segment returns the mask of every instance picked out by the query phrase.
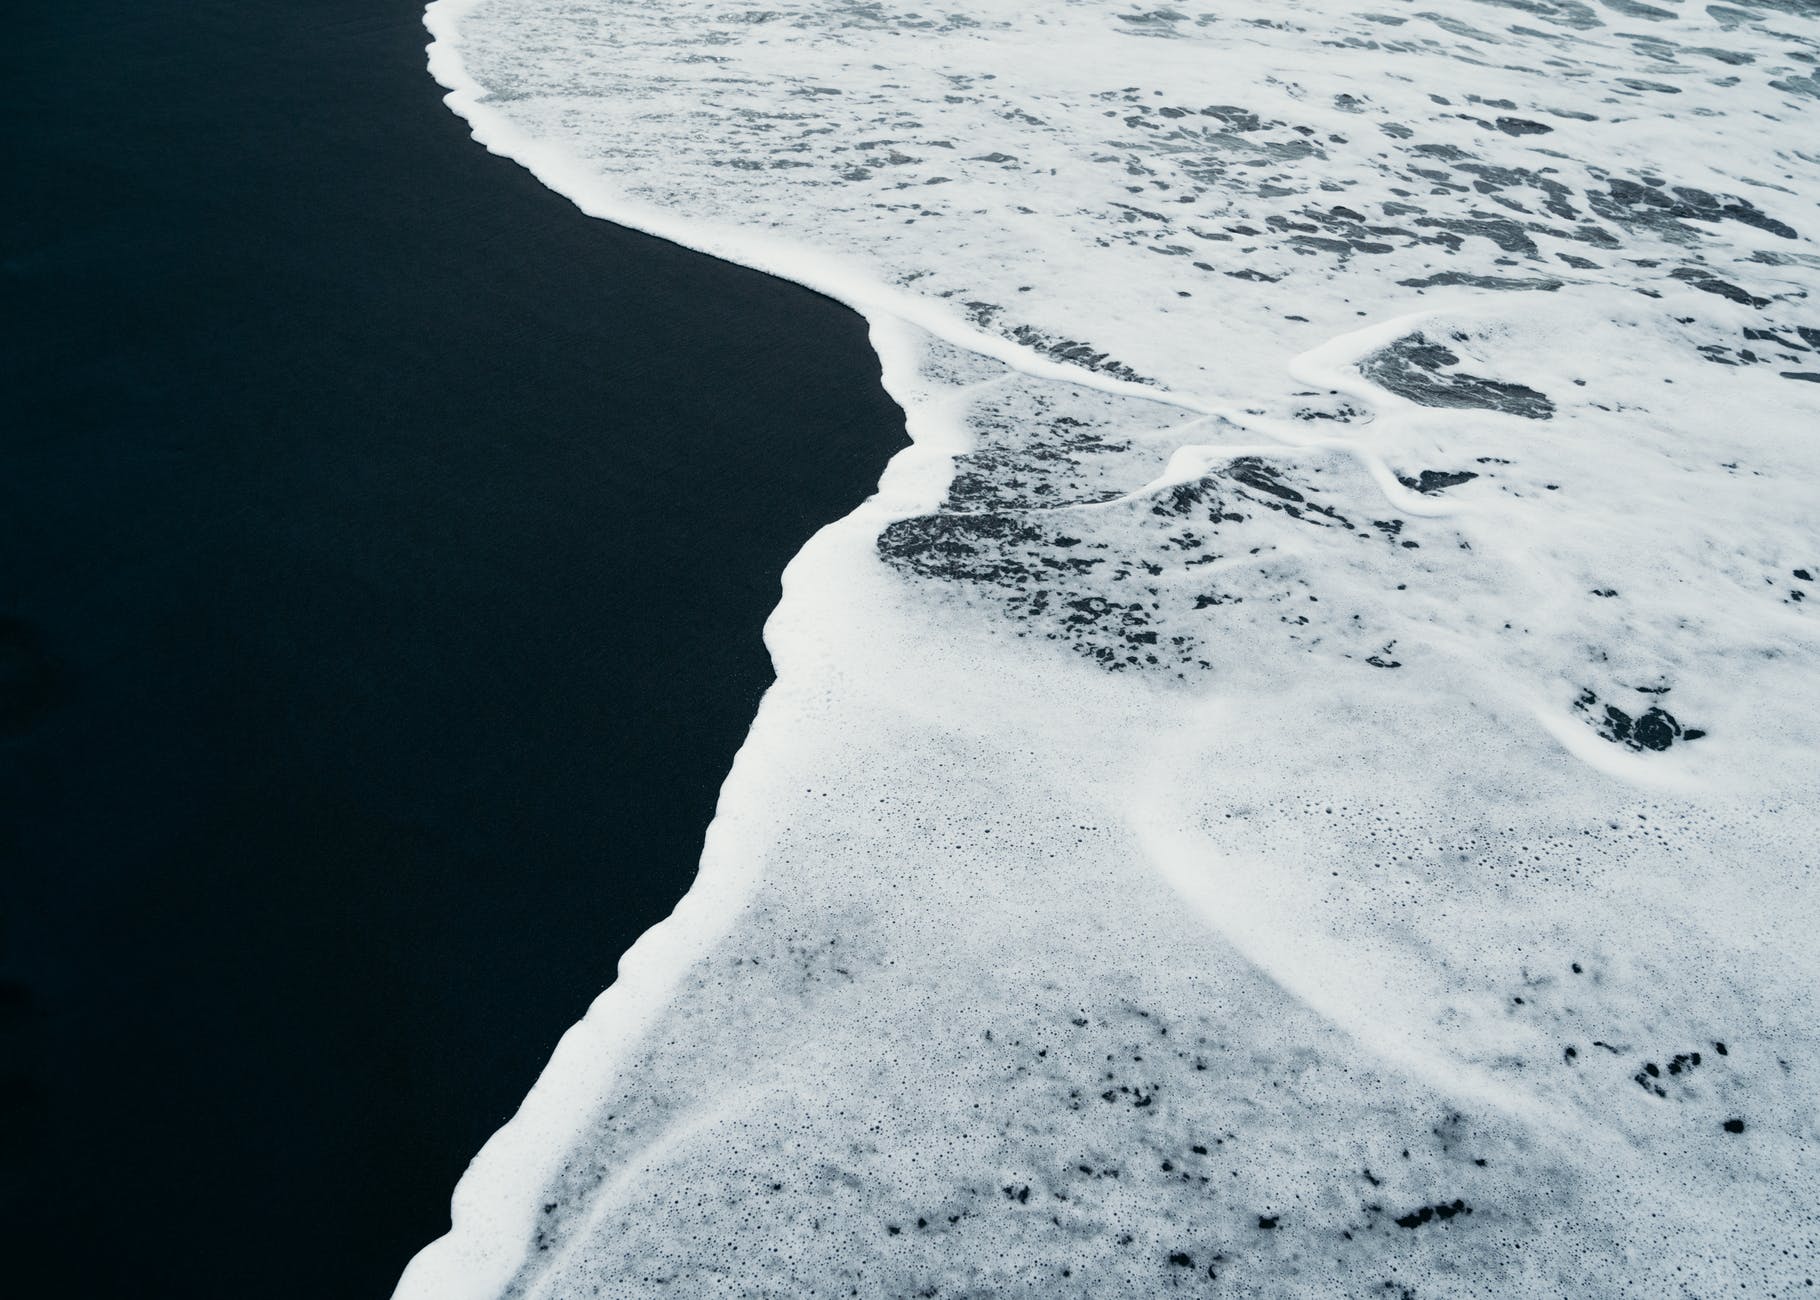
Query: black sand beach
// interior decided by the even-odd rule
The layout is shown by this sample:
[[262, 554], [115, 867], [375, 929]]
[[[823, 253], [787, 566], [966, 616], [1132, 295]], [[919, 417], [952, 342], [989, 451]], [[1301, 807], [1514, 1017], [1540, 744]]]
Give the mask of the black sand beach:
[[523, 1096], [560, 1034], [612, 978], [616, 957], [687, 888], [718, 787], [770, 675], [759, 634], [785, 563], [812, 531], [860, 502], [903, 435], [857, 316], [808, 292], [591, 220], [470, 140], [425, 73], [417, 0], [102, 0], [17, 14], [0, 54], [11, 199], [0, 213], [5, 298], [0, 468], [0, 1292], [23, 1296], [385, 1296], [412, 1252], [440, 1232], [460, 1169]]

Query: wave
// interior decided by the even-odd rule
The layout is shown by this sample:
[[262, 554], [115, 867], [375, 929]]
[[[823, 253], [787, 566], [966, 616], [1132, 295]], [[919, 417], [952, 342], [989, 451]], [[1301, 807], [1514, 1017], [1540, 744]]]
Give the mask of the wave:
[[861, 0], [690, 8], [665, 0], [441, 0], [428, 9], [431, 69], [477, 137], [592, 213], [813, 287], [863, 311], [913, 441], [860, 510], [823, 530], [790, 565], [766, 638], [778, 675], [724, 788], [695, 887], [646, 937], [455, 1191], [452, 1230], [413, 1261], [399, 1296], [1148, 1294], [1189, 1283], [1261, 1294], [1710, 1294], [1735, 1282], [1791, 1293], [1814, 1272], [1815, 832], [1820, 351], [1817, 155], [1801, 129], [1819, 92], [1820, 14], [1798, 0], [1684, 11], [1626, 0], [1498, 0], [1372, 13], [1334, 4], [902, 8]]

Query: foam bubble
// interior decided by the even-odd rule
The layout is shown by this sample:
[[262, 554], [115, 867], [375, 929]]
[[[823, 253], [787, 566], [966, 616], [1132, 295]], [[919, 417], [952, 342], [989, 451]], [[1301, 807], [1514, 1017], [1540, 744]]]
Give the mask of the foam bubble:
[[593, 212], [815, 286], [863, 309], [913, 440], [863, 508], [821, 532], [791, 565], [766, 638], [779, 673], [724, 790], [698, 882], [673, 917], [648, 934], [456, 1191], [453, 1230], [414, 1260], [400, 1296], [1135, 1294], [1192, 1286], [1286, 1295], [1792, 1294], [1815, 1272], [1815, 881], [1819, 555], [1810, 485], [1820, 479], [1818, 157], [1802, 136], [1820, 30], [1801, 6], [1680, 9], [1553, 0], [1364, 13], [1327, 3], [1145, 9], [1102, 3], [922, 11], [841, 2], [682, 10], [666, 0], [444, 0], [431, 7], [432, 68], [478, 136]]

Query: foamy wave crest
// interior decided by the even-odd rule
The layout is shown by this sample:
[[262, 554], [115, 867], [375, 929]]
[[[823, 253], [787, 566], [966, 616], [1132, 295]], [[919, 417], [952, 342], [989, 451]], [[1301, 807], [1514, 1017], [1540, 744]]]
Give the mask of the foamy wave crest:
[[779, 674], [724, 789], [698, 881], [673, 917], [647, 935], [456, 1190], [453, 1229], [412, 1263], [401, 1297], [1154, 1295], [1169, 1287], [1257, 1296], [1805, 1293], [1819, 1230], [1814, 847], [1820, 840], [1820, 516], [1820, 148], [1820, 14], [1808, 0], [1721, 4], [1490, 0], [1364, 12], [1334, 2], [1144, 8], [1100, 1], [913, 10], [868, 2], [682, 5], [672, 0], [443, 0], [430, 8], [432, 69], [480, 138], [596, 214], [812, 285], [862, 309], [914, 440], [860, 511], [822, 531], [792, 564], [766, 637]]

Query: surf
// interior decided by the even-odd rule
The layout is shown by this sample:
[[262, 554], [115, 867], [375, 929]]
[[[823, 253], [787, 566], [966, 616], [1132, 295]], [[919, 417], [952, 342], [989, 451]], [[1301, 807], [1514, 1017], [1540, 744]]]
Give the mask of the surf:
[[1819, 414], [1815, 157], [1798, 139], [1819, 32], [1800, 10], [1551, 4], [1367, 13], [1321, 4], [1149, 10], [1086, 3], [1036, 15], [1004, 3], [934, 14], [814, 5], [781, 10], [438, 0], [429, 66], [477, 137], [596, 215], [809, 285], [863, 312], [912, 439], [865, 506], [822, 530], [790, 566], [766, 639], [778, 673], [723, 791], [696, 887], [644, 940], [456, 1190], [452, 1230], [412, 1262], [399, 1296], [560, 1296], [679, 1287], [691, 1294], [1147, 1294], [1190, 1279], [1283, 1295], [1349, 1294], [1363, 1286], [1472, 1295], [1700, 1293], [1744, 1277], [1777, 1294], [1804, 1285], [1813, 1220], [1813, 891], [1802, 849], [1815, 829], [1814, 439]]

